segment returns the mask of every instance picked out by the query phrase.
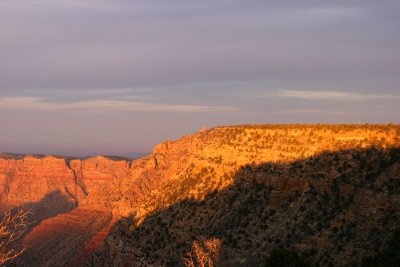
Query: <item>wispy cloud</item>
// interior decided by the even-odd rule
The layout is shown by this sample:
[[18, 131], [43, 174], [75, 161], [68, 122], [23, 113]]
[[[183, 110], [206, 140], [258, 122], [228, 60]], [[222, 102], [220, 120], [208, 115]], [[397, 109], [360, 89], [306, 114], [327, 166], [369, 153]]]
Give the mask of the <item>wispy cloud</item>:
[[356, 113], [352, 112], [338, 111], [333, 111], [318, 109], [290, 109], [286, 110], [281, 110], [275, 111], [272, 113], [279, 114], [308, 114], [306, 113], [313, 114], [311, 113], [319, 114], [323, 114], [341, 116], [353, 115]]
[[[129, 99], [130, 101], [135, 100], [141, 102], [151, 102], [150, 99], [155, 99], [155, 97], [150, 94], [155, 91], [153, 88], [147, 87], [141, 88], [85, 88], [63, 89], [29, 89], [29, 96], [34, 97], [38, 97], [42, 100], [46, 100], [48, 102], [56, 102], [59, 100], [76, 99], [85, 100], [89, 99], [93, 100], [94, 99], [125, 100]], [[67, 102], [65, 101], [59, 101], [62, 102]]]
[[[87, 95], [121, 95], [121, 94], [125, 95], [129, 95], [141, 93], [146, 93], [154, 91], [154, 89], [152, 88], [106, 88], [102, 89], [77, 89], [65, 91], [63, 92], [66, 94], [82, 96]], [[59, 93], [59, 90], [56, 92]]]
[[285, 114], [302, 113], [317, 113], [322, 111], [318, 109], [291, 109], [289, 110], [278, 110], [273, 112], [273, 113], [280, 114]]
[[220, 106], [194, 105], [164, 104], [132, 101], [116, 100], [110, 100], [106, 99], [100, 100], [93, 100], [83, 101], [64, 103], [47, 101], [43, 98], [37, 97], [4, 97], [0, 99], [0, 109], [15, 109], [32, 110], [51, 111], [74, 110], [87, 110], [91, 111], [114, 110], [145, 112], [175, 112], [198, 113], [205, 113], [228, 112], [238, 110], [234, 107]]
[[308, 91], [288, 90], [278, 91], [277, 97], [296, 98], [310, 100], [339, 100], [343, 101], [366, 100], [383, 100], [400, 99], [400, 95], [378, 94], [362, 94], [349, 92], [331, 91]]

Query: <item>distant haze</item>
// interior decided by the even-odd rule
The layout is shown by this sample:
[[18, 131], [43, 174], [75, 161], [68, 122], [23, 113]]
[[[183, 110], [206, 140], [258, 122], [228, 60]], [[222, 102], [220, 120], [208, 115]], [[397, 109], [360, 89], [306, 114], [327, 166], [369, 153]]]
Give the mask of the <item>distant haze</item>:
[[149, 152], [156, 143], [218, 125], [269, 123], [400, 123], [400, 0], [331, 1], [201, 0], [156, 0], [152, 1], [120, 0], [57, 0], [0, 0], [0, 152], [55, 154], [81, 156], [101, 154], [129, 156]]

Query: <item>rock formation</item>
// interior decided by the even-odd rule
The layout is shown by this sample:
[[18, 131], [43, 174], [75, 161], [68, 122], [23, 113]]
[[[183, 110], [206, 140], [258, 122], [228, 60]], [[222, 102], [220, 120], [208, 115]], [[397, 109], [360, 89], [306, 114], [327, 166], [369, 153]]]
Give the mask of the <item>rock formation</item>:
[[[288, 247], [309, 254], [314, 263], [343, 265], [347, 262], [358, 264], [370, 252], [367, 247], [373, 245], [377, 251], [384, 248], [399, 221], [399, 167], [400, 127], [396, 125], [248, 125], [250, 126], [219, 127], [157, 145], [149, 156], [133, 161], [99, 157], [83, 160], [54, 157], [14, 156], [2, 155], [0, 161], [0, 208], [4, 211], [23, 205], [31, 207], [37, 219], [36, 227], [22, 241], [29, 249], [18, 263], [22, 264], [32, 257], [38, 257], [31, 266], [54, 266], [58, 258], [60, 266], [79, 263], [99, 246], [111, 226], [110, 221], [115, 221], [102, 249], [85, 263], [90, 266], [148, 266], [182, 265], [194, 244], [220, 243], [220, 251], [211, 257], [225, 264], [249, 266], [262, 263], [272, 247]], [[58, 246], [54, 254], [45, 252], [67, 227], [62, 221], [71, 221], [70, 233], [86, 233], [74, 243], [74, 248], [69, 248], [67, 242]], [[46, 239], [54, 232], [54, 241]], [[86, 230], [95, 224], [93, 231]], [[385, 234], [375, 235], [382, 230]]]

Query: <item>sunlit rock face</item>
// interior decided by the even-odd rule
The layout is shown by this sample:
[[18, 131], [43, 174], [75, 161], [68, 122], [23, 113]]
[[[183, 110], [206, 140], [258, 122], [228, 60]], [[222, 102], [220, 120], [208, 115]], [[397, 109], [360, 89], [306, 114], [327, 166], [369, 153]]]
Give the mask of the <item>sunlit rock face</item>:
[[127, 200], [120, 197], [124, 193], [123, 180], [131, 179], [130, 172], [130, 161], [122, 160], [116, 160], [104, 157], [91, 158], [84, 160], [72, 160], [64, 158], [59, 158], [51, 156], [41, 157], [27, 156], [20, 159], [6, 158], [0, 159], [0, 170], [1, 206], [8, 209], [29, 203], [39, 202], [51, 193], [57, 192], [76, 206], [84, 206], [92, 209], [107, 210], [111, 210], [118, 214], [125, 212], [124, 208], [129, 209], [129, 205]]
[[[209, 220], [208, 206], [201, 211], [191, 206], [210, 202], [225, 221], [215, 220], [215, 224], [225, 225], [228, 215], [220, 212], [222, 208], [234, 212], [246, 205], [242, 195], [233, 193], [239, 184], [244, 183], [245, 192], [256, 190], [249, 185], [256, 184], [265, 195], [264, 209], [253, 224], [259, 223], [263, 215], [272, 210], [278, 211], [289, 202], [293, 201], [293, 208], [300, 204], [292, 199], [300, 194], [331, 194], [333, 181], [343, 176], [343, 171], [358, 165], [354, 162], [361, 154], [374, 148], [386, 151], [400, 146], [399, 125], [252, 125], [232, 127], [219, 127], [183, 137], [176, 141], [167, 141], [156, 146], [150, 155], [133, 161], [118, 158], [98, 157], [83, 160], [54, 157], [15, 156], [5, 155], [0, 156], [0, 208], [4, 211], [24, 205], [32, 208], [35, 228], [23, 239], [23, 244], [44, 249], [51, 245], [48, 241], [41, 243], [44, 236], [51, 236], [53, 231], [60, 232], [65, 226], [62, 220], [71, 221], [76, 233], [86, 231], [85, 237], [78, 242], [83, 254], [73, 249], [66, 249], [62, 257], [65, 265], [81, 262], [101, 246], [103, 239], [111, 228], [111, 234], [107, 239], [103, 250], [89, 260], [90, 264], [122, 266], [132, 264], [136, 266], [149, 264], [162, 265], [169, 263], [183, 264], [181, 260], [196, 240], [201, 240], [203, 235], [210, 240], [221, 240], [221, 249], [227, 251], [223, 258], [236, 248], [223, 246], [235, 233], [229, 233], [229, 238], [223, 235], [214, 236], [201, 232], [202, 224]], [[361, 198], [369, 194], [358, 190], [357, 184], [351, 183], [337, 186], [340, 195], [345, 199]], [[150, 239], [157, 243], [159, 238], [173, 245], [151, 250], [133, 245], [136, 237], [140, 236], [148, 243]], [[29, 255], [40, 254], [43, 258], [37, 260], [38, 267], [53, 262], [49, 253], [43, 253], [32, 249]], [[152, 226], [157, 228], [160, 224], [169, 226], [170, 234], [155, 231], [142, 237], [142, 232]], [[99, 214], [99, 221], [93, 221], [96, 226], [94, 231], [87, 231], [94, 214]], [[243, 243], [237, 242], [241, 251], [236, 260], [246, 260]], [[218, 198], [222, 192], [221, 199], [228, 195], [233, 198], [228, 203]], [[174, 210], [176, 216], [162, 213], [170, 209]], [[252, 229], [247, 222], [237, 228]], [[260, 248], [271, 243], [260, 240]], [[383, 156], [377, 152], [371, 152], [371, 156]], [[346, 211], [349, 219], [355, 211]], [[183, 219], [192, 217], [185, 213], [193, 213], [193, 220]], [[364, 177], [368, 170], [356, 175]], [[189, 205], [182, 211], [179, 205]], [[257, 226], [253, 228], [260, 232], [264, 231]], [[109, 221], [117, 223], [111, 227]]]
[[[138, 191], [146, 201], [141, 200], [137, 209], [139, 218], [153, 211], [167, 206], [181, 200], [190, 198], [201, 199], [210, 192], [222, 189], [234, 183], [234, 174], [244, 166], [249, 165], [255, 166], [263, 163], [288, 164], [315, 156], [328, 151], [334, 152], [349, 149], [364, 149], [376, 146], [383, 148], [399, 146], [399, 131], [397, 126], [323, 125], [257, 125], [255, 126], [220, 127], [181, 138], [174, 142], [167, 142], [157, 145], [150, 156], [133, 163], [134, 178], [133, 189]], [[276, 183], [281, 182], [281, 177], [271, 175], [270, 180]], [[289, 178], [287, 184], [288, 188], [292, 182]]]
[[66, 166], [64, 158], [47, 157], [39, 158], [31, 156], [27, 156], [21, 159], [0, 159], [0, 172], [1, 204], [13, 207], [25, 204], [31, 202], [38, 202], [51, 192], [59, 191], [69, 200], [73, 203], [75, 197], [79, 195], [80, 191], [74, 182], [73, 172]]

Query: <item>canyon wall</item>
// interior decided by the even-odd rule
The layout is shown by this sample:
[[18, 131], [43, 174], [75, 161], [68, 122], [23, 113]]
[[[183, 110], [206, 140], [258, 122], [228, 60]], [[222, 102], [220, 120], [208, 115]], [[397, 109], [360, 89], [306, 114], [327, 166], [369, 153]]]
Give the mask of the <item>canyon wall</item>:
[[72, 159], [50, 156], [41, 157], [33, 156], [27, 156], [20, 158], [14, 158], [9, 156], [0, 158], [0, 207], [3, 211], [12, 209], [22, 205], [29, 206], [48, 200], [47, 202], [54, 200], [53, 207], [64, 202], [70, 203], [71, 208], [76, 207], [84, 207], [95, 210], [104, 210], [111, 211], [118, 216], [123, 214], [129, 210], [131, 206], [129, 199], [121, 197], [127, 195], [126, 190], [125, 181], [131, 179], [131, 161], [101, 157], [90, 158], [85, 160]]
[[[159, 238], [174, 245], [158, 249], [143, 249], [133, 241], [150, 227], [158, 228], [169, 215], [162, 213], [192, 203], [185, 208], [191, 210], [197, 219], [209, 220], [207, 215], [190, 206], [213, 201], [215, 205], [231, 210], [224, 201], [220, 203], [212, 197], [228, 194], [241, 183], [256, 183], [268, 197], [268, 210], [278, 210], [300, 192], [311, 192], [316, 189], [319, 194], [331, 194], [332, 182], [342, 175], [337, 169], [352, 168], [354, 159], [351, 151], [358, 151], [357, 157], [365, 151], [390, 151], [400, 146], [400, 127], [396, 125], [249, 125], [247, 126], [219, 127], [183, 137], [176, 141], [168, 141], [157, 145], [149, 156], [132, 161], [115, 158], [99, 157], [82, 160], [48, 156], [44, 157], [27, 156], [17, 157], [4, 155], [0, 157], [0, 210], [5, 211], [24, 206], [31, 207], [35, 221], [34, 228], [25, 238], [22, 243], [33, 249], [19, 263], [23, 265], [25, 260], [35, 254], [42, 255], [39, 266], [54, 262], [58, 256], [66, 266], [72, 262], [83, 262], [82, 258], [87, 257], [89, 252], [81, 254], [75, 250], [65, 249], [55, 258], [47, 253], [42, 253], [32, 247], [51, 247], [50, 243], [37, 244], [39, 238], [64, 229], [63, 222], [74, 220], [75, 233], [86, 232], [91, 221], [97, 230], [89, 233], [79, 243], [83, 251], [95, 251], [110, 228], [110, 222], [115, 222], [102, 250], [88, 261], [88, 265], [109, 266], [182, 264], [182, 257], [201, 233], [193, 231], [203, 223], [186, 223], [183, 219], [169, 218], [168, 226], [192, 227], [180, 232], [176, 230], [169, 234], [155, 236], [148, 233], [146, 241]], [[344, 163], [328, 170], [323, 170], [323, 162], [337, 160]], [[343, 194], [354, 195], [355, 185], [347, 185], [340, 189]], [[308, 166], [304, 173], [290, 173], [290, 169]], [[95, 212], [100, 212], [99, 221], [93, 222]], [[314, 158], [319, 161], [312, 164], [305, 164]], [[234, 204], [241, 209], [245, 201]], [[242, 252], [237, 260], [246, 260]], [[149, 223], [152, 217], [157, 224]], [[228, 238], [219, 236], [225, 243]], [[226, 251], [235, 249], [227, 246]], [[209, 207], [203, 207], [204, 213]], [[170, 239], [172, 233], [175, 237]]]
[[217, 265], [236, 266], [261, 266], [273, 247], [286, 247], [299, 250], [310, 255], [316, 264], [341, 266], [347, 263], [359, 264], [366, 255], [382, 250], [399, 222], [400, 217], [398, 188], [400, 168], [399, 156], [400, 136], [399, 126], [355, 125], [252, 125], [232, 127], [219, 127], [158, 145], [150, 156], [132, 164], [138, 173], [131, 185], [133, 190], [141, 193], [136, 205], [134, 216], [123, 218], [115, 224], [102, 249], [87, 262], [87, 266], [183, 266], [195, 243], [219, 242], [221, 246], [218, 250], [219, 260]]

